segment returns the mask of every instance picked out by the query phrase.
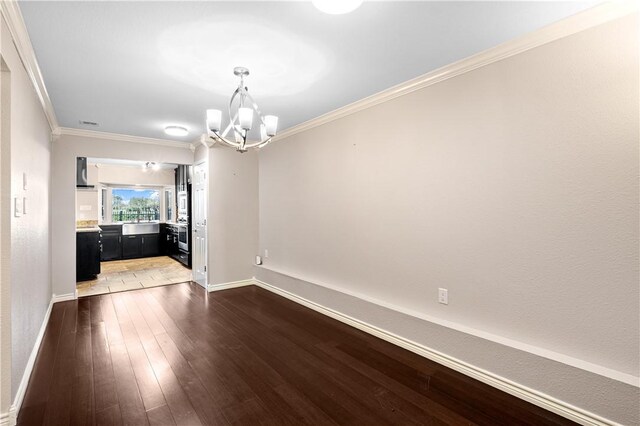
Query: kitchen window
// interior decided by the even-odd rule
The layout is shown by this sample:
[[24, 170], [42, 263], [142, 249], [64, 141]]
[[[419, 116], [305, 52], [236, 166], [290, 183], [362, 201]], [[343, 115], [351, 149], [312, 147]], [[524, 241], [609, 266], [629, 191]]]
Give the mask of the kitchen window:
[[140, 188], [111, 188], [111, 204], [112, 222], [137, 222], [160, 221], [160, 191], [156, 189]]
[[164, 188], [165, 200], [165, 220], [171, 222], [175, 220], [174, 213], [175, 215], [175, 207], [174, 192], [173, 188]]

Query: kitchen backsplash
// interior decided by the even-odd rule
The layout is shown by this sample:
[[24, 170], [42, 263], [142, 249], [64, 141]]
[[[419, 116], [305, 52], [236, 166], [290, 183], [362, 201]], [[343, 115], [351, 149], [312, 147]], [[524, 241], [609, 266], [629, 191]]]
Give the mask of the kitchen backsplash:
[[98, 225], [98, 221], [96, 220], [77, 220], [76, 223], [76, 228], [90, 228], [97, 227]]

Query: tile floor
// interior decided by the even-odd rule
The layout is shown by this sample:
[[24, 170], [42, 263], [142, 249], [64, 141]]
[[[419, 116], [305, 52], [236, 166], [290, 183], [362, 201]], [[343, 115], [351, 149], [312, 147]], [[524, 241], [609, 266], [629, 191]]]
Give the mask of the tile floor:
[[78, 282], [76, 286], [79, 297], [137, 289], [148, 287], [153, 287], [191, 281], [191, 271], [175, 260], [167, 256], [159, 256], [159, 257], [101, 262], [101, 274], [94, 280]]

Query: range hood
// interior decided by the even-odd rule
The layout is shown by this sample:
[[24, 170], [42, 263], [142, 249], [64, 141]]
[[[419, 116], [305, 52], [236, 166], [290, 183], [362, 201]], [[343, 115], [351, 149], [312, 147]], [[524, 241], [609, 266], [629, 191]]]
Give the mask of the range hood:
[[76, 188], [94, 188], [94, 185], [87, 185], [87, 157], [77, 157], [77, 164], [76, 171], [77, 175], [76, 182]]

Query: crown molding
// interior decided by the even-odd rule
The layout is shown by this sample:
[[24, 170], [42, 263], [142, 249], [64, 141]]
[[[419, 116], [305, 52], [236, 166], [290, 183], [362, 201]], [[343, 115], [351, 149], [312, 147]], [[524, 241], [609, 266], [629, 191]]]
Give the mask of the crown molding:
[[594, 7], [525, 35], [461, 60], [442, 67], [418, 77], [395, 86], [287, 129], [281, 132], [273, 138], [273, 142], [278, 141], [388, 101], [488, 65], [540, 46], [639, 11], [639, 3], [631, 0], [615, 0], [600, 4]]
[[102, 139], [114, 141], [119, 141], [154, 145], [172, 147], [195, 150], [195, 146], [193, 143], [151, 138], [98, 131], [62, 127], [58, 127], [52, 131], [54, 141], [59, 139], [59, 137], [63, 135], [83, 137], [98, 139]]
[[197, 141], [196, 145], [200, 144], [206, 148], [210, 148], [216, 144], [216, 141], [209, 138], [206, 134], [202, 134]]
[[37, 61], [22, 15], [16, 0], [2, 0], [0, 3], [0, 11], [6, 22], [18, 54], [40, 101], [51, 130], [56, 129], [59, 125]]

